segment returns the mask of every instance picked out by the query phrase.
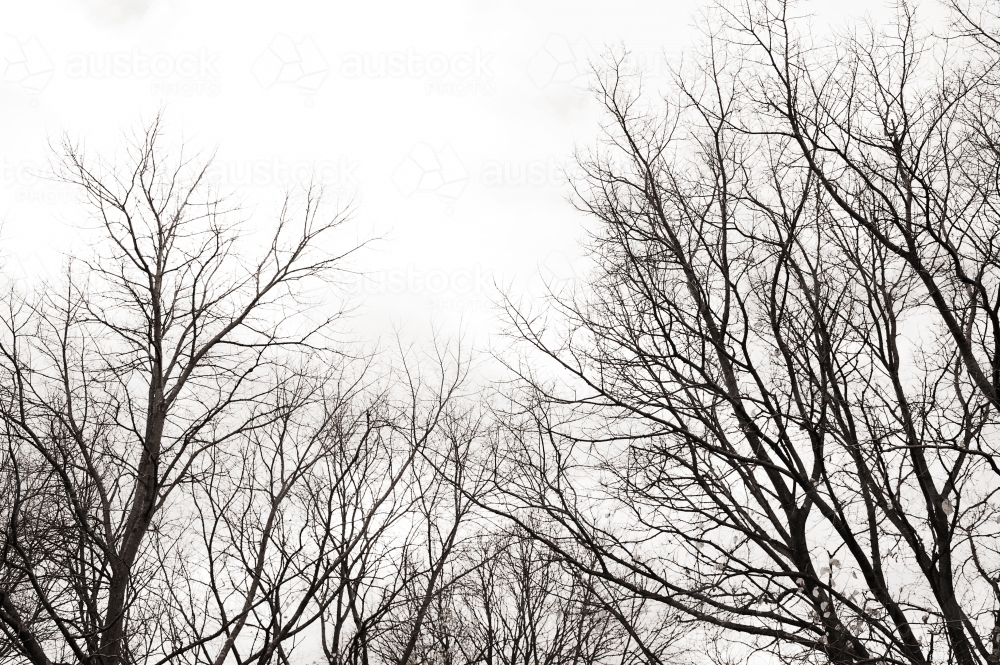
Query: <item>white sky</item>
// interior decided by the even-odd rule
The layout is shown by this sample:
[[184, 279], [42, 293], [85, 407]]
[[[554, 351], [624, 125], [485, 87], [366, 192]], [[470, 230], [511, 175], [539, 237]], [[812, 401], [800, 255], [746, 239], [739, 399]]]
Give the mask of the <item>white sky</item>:
[[[598, 110], [586, 89], [587, 58], [608, 45], [624, 43], [655, 76], [664, 73], [665, 56], [673, 58], [696, 38], [691, 19], [701, 0], [614, 0], [549, 3], [536, 0], [327, 1], [319, 0], [197, 2], [193, 0], [9, 0], [0, 4], [0, 262], [29, 278], [60, 267], [60, 253], [81, 252], [72, 229], [84, 214], [72, 191], [33, 176], [47, 161], [47, 142], [64, 132], [87, 141], [90, 150], [112, 156], [122, 134], [165, 107], [169, 146], [185, 138], [193, 149], [217, 150], [222, 175], [255, 207], [254, 224], [270, 223], [283, 190], [312, 165], [328, 187], [355, 196], [358, 234], [385, 233], [387, 238], [357, 258], [356, 268], [372, 275], [360, 292], [368, 297], [354, 327], [364, 335], [391, 336], [394, 328], [420, 338], [431, 323], [451, 337], [461, 324], [480, 346], [494, 326], [492, 282], [511, 283], [537, 296], [542, 280], [570, 280], [578, 266], [584, 218], [566, 202], [566, 188], [556, 174], [577, 146], [591, 146], [598, 135]], [[842, 14], [872, 8], [873, 2], [848, 0], [822, 3]]]
[[[576, 266], [584, 219], [565, 201], [566, 189], [556, 174], [576, 146], [592, 145], [597, 133], [598, 110], [586, 91], [587, 56], [623, 41], [655, 75], [663, 72], [663, 54], [673, 57], [693, 40], [692, 15], [698, 4], [679, 0], [551, 3], [532, 1], [335, 2], [323, 1], [199, 3], [187, 0], [45, 0], [0, 4], [0, 208], [2, 256], [28, 275], [59, 265], [54, 253], [75, 251], [71, 228], [83, 212], [68, 191], [31, 175], [46, 163], [47, 140], [64, 132], [86, 139], [91, 150], [109, 153], [118, 147], [120, 134], [165, 107], [169, 144], [185, 138], [193, 148], [218, 151], [221, 173], [255, 205], [254, 223], [267, 224], [284, 188], [312, 164], [329, 187], [356, 194], [358, 232], [388, 233], [387, 238], [358, 259], [356, 267], [371, 274], [362, 326], [369, 331], [423, 327], [430, 322], [451, 333], [460, 319], [477, 337], [491, 326], [491, 283], [518, 280], [537, 290], [539, 273], [550, 279], [570, 279]], [[835, 6], [865, 7], [856, 1]]]

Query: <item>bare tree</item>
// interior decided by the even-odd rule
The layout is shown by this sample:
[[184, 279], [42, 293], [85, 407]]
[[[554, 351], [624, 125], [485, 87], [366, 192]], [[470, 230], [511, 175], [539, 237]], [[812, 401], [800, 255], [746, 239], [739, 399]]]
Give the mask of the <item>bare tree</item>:
[[[400, 664], [434, 662], [434, 658], [427, 654], [435, 649], [426, 643], [437, 641], [424, 629], [430, 627], [428, 615], [443, 608], [447, 587], [454, 578], [462, 575], [460, 559], [455, 555], [462, 547], [469, 532], [468, 523], [473, 504], [469, 497], [479, 496], [481, 481], [471, 476], [472, 470], [468, 460], [473, 445], [479, 443], [484, 419], [465, 413], [452, 413], [443, 429], [444, 445], [437, 450], [428, 449], [425, 472], [417, 475], [413, 486], [415, 514], [403, 561], [407, 583], [404, 598], [400, 649], [391, 660]], [[450, 652], [445, 643], [444, 653]]]
[[597, 665], [603, 663], [665, 663], [677, 636], [671, 633], [672, 623], [643, 624], [643, 609], [606, 592], [615, 592], [563, 562], [549, 549], [518, 530], [506, 533], [494, 528], [481, 539], [473, 573], [455, 587], [450, 611], [451, 625], [459, 628], [456, 651], [462, 656], [454, 661], [465, 664], [506, 665], [529, 663]]
[[[557, 378], [540, 371], [536, 354], [514, 368], [523, 380], [520, 422], [508, 427], [502, 482], [506, 513], [582, 572], [689, 618], [701, 633], [725, 637], [742, 659], [762, 650], [788, 660], [845, 663], [1000, 662], [1000, 522], [997, 412], [1000, 383], [998, 72], [995, 7], [955, 3], [953, 33], [941, 38], [922, 30], [912, 5], [900, 3], [895, 22], [883, 29], [861, 27], [823, 43], [811, 38], [799, 4], [765, 0], [715, 7], [703, 51], [674, 77], [673, 95], [662, 105], [650, 101], [623, 58], [611, 58], [596, 90], [609, 118], [604, 147], [582, 157], [577, 201], [599, 224], [591, 243], [597, 268], [586, 289], [554, 299], [552, 317], [508, 307], [516, 336], [554, 363]], [[525, 517], [544, 513], [546, 528], [532, 528]]]
[[[64, 141], [56, 177], [79, 187], [90, 213], [96, 250], [92, 258], [73, 257], [63, 281], [25, 294], [14, 287], [4, 293], [0, 318], [0, 418], [3, 434], [2, 483], [4, 487], [0, 616], [7, 651], [38, 665], [67, 661], [113, 664], [174, 658], [186, 653], [195, 660], [223, 662], [252, 623], [256, 634], [237, 661], [254, 652], [265, 663], [301, 618], [278, 593], [294, 584], [303, 597], [313, 594], [324, 542], [298, 540], [285, 506], [308, 510], [299, 496], [321, 462], [343, 452], [345, 441], [369, 436], [365, 422], [357, 435], [340, 431], [346, 417], [341, 398], [291, 362], [297, 351], [320, 352], [331, 317], [302, 316], [310, 308], [309, 289], [330, 277], [346, 253], [324, 250], [344, 216], [324, 214], [318, 188], [307, 188], [301, 201], [286, 199], [269, 236], [256, 248], [239, 238], [248, 231], [207, 180], [208, 162], [166, 156], [160, 119], [129, 143], [127, 161], [120, 167], [89, 159], [77, 145]], [[201, 591], [178, 588], [181, 581], [210, 590], [216, 612], [207, 615], [189, 604]], [[192, 570], [191, 524], [203, 526], [203, 568]], [[320, 420], [303, 423], [303, 413], [318, 409]], [[214, 654], [205, 651], [217, 636], [222, 643]]]
[[[476, 415], [477, 403], [467, 401], [465, 389], [470, 363], [460, 343], [447, 347], [437, 345], [431, 358], [415, 358], [409, 353], [401, 353], [401, 367], [391, 374], [386, 391], [387, 402], [384, 437], [396, 454], [406, 452], [407, 463], [399, 477], [388, 486], [392, 493], [375, 520], [350, 526], [362, 538], [356, 548], [337, 559], [337, 573], [329, 585], [333, 601], [326, 601], [321, 637], [325, 658], [331, 663], [406, 662], [416, 650], [430, 606], [441, 591], [454, 554], [460, 545], [471, 502], [463, 492], [477, 496], [474, 479], [466, 477], [467, 457], [482, 436], [486, 421]], [[357, 512], [358, 501], [383, 483], [377, 469], [365, 468], [352, 492], [338, 499], [343, 510]]]

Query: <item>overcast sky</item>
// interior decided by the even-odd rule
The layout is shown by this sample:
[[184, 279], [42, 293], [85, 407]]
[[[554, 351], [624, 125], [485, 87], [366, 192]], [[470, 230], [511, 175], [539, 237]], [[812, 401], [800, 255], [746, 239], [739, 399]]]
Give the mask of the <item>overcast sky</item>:
[[217, 176], [247, 198], [255, 225], [270, 223], [282, 192], [313, 170], [329, 190], [354, 201], [357, 233], [386, 235], [354, 265], [372, 276], [357, 289], [368, 298], [362, 324], [369, 330], [435, 324], [450, 332], [460, 317], [474, 333], [489, 329], [491, 288], [495, 280], [536, 291], [542, 279], [567, 280], [576, 272], [584, 219], [569, 206], [559, 172], [575, 147], [592, 145], [598, 130], [598, 111], [587, 91], [587, 60], [608, 45], [625, 43], [655, 80], [665, 73], [664, 64], [692, 42], [695, 4], [673, 0], [557, 3], [524, 2], [195, 2], [184, 0], [44, 0], [0, 5], [0, 113], [2, 245], [9, 264], [29, 275], [59, 265], [54, 253], [80, 251], [70, 230], [83, 214], [71, 191], [36, 177], [46, 162], [47, 141], [63, 132], [86, 140], [89, 150], [111, 155], [120, 145], [119, 135], [165, 108], [169, 144], [210, 151], [218, 147]]

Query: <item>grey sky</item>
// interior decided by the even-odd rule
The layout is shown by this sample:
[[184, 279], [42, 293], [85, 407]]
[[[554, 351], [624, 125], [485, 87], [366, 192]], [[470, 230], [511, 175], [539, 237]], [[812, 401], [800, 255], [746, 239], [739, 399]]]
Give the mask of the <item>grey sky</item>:
[[[0, 10], [0, 98], [2, 161], [0, 215], [6, 258], [29, 275], [59, 265], [56, 251], [74, 252], [73, 226], [82, 213], [71, 192], [34, 176], [45, 165], [47, 140], [63, 131], [86, 140], [91, 150], [108, 154], [120, 144], [120, 133], [165, 107], [170, 144], [187, 139], [191, 148], [218, 149], [217, 177], [243, 195], [258, 224], [272, 217], [282, 191], [312, 169], [331, 191], [355, 200], [357, 233], [387, 235], [355, 264], [372, 277], [354, 290], [368, 296], [363, 325], [376, 329], [432, 323], [449, 330], [461, 317], [472, 330], [487, 329], [492, 281], [524, 283], [533, 294], [543, 279], [567, 280], [573, 276], [583, 220], [568, 204], [558, 173], [576, 145], [590, 145], [598, 132], [598, 116], [586, 90], [587, 59], [607, 45], [625, 42], [654, 78], [664, 73], [663, 55], [673, 56], [690, 43], [695, 4], [683, 2], [369, 2], [201, 3], [171, 0], [48, 0], [35, 3], [5, 3]], [[864, 7], [864, 3], [837, 3], [838, 9]]]

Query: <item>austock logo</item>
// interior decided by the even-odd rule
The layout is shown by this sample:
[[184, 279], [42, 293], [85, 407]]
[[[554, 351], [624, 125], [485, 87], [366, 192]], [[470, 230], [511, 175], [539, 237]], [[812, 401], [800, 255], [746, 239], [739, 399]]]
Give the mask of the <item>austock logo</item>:
[[469, 173], [453, 148], [448, 143], [436, 149], [428, 143], [418, 143], [403, 159], [392, 174], [392, 180], [400, 194], [407, 198], [419, 193], [436, 195], [445, 202], [454, 202], [462, 193], [469, 179]]
[[[221, 54], [204, 48], [191, 51], [175, 52], [152, 52], [137, 48], [125, 51], [71, 52], [59, 70], [69, 79], [144, 79], [150, 81], [152, 93], [216, 95], [220, 90], [220, 75], [216, 65]], [[4, 82], [18, 85], [32, 96], [37, 96], [45, 89], [57, 70], [48, 53], [36, 36], [20, 39], [12, 35], [2, 35], [0, 39], [0, 65]]]
[[556, 85], [567, 85], [586, 90], [590, 70], [588, 61], [589, 47], [585, 40], [581, 39], [572, 41], [563, 35], [551, 34], [528, 63], [527, 73], [538, 89]]
[[547, 253], [538, 265], [536, 274], [529, 280], [527, 290], [530, 295], [537, 298], [566, 295], [574, 286], [578, 278], [576, 267], [573, 260], [566, 254], [556, 249]]
[[287, 35], [276, 35], [253, 63], [252, 72], [259, 84], [265, 89], [281, 86], [293, 87], [303, 94], [312, 97], [321, 88], [329, 73], [329, 65], [314, 40], [308, 36], [297, 39]]
[[0, 68], [2, 68], [2, 79], [5, 83], [18, 85], [28, 94], [34, 96], [42, 92], [49, 82], [54, 72], [54, 66], [46, 50], [35, 36], [22, 39], [10, 34], [0, 35]]

